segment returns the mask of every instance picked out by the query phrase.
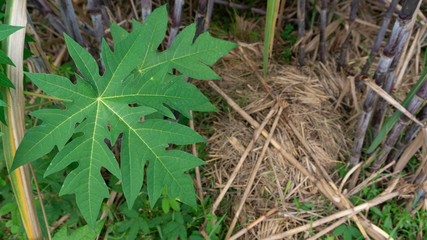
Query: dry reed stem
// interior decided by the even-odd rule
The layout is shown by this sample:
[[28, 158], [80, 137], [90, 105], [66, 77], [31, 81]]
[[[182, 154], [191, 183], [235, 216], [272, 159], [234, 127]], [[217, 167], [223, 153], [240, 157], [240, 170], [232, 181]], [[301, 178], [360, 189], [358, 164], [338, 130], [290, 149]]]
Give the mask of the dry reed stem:
[[396, 89], [399, 89], [400, 85], [401, 85], [404, 73], [405, 73], [410, 61], [413, 57], [415, 53], [416, 47], [420, 47], [420, 46], [424, 41], [422, 38], [423, 32], [427, 29], [427, 25], [426, 25], [421, 28], [423, 29], [418, 29], [413, 41], [412, 42], [409, 49], [405, 59], [402, 61], [402, 65], [399, 71], [399, 73], [396, 79], [395, 86]]
[[239, 203], [238, 207], [231, 223], [228, 231], [226, 235], [225, 239], [229, 239], [233, 231], [241, 212], [243, 208], [243, 206], [247, 198], [250, 193], [251, 189], [260, 166], [264, 158], [267, 149], [273, 136], [279, 120], [283, 110], [283, 107], [280, 107], [272, 126], [272, 127], [268, 136], [266, 140], [260, 155], [254, 167], [253, 168], [246, 187], [243, 195]]
[[[200, 169], [197, 167], [195, 168], [196, 180], [196, 186], [199, 197], [202, 204], [202, 206], [204, 202], [203, 189], [201, 181]], [[198, 154], [196, 146], [196, 144], [192, 144], [192, 152], [194, 156], [198, 158]], [[191, 119], [189, 122], [190, 128], [194, 130], [194, 121]], [[193, 117], [193, 113], [190, 109], [190, 115], [192, 119]]]
[[341, 193], [346, 182], [352, 174], [356, 171], [360, 171], [360, 169], [359, 168], [364, 164], [361, 162], [359, 163], [353, 167], [351, 169], [345, 176], [342, 181], [339, 188], [339, 190]]
[[251, 68], [255, 75], [261, 83], [264, 88], [267, 92], [268, 94], [272, 95], [272, 92], [270, 88], [263, 77], [258, 73], [252, 62], [247, 56], [245, 52], [241, 46], [238, 47], [238, 48], [240, 52], [242, 57], [247, 65]]
[[[271, 141], [272, 145], [278, 150], [280, 154], [296, 168], [300, 171], [311, 180], [314, 184], [333, 204], [342, 209], [347, 209], [351, 208], [350, 201], [346, 198], [341, 193], [337, 193], [337, 188], [333, 189], [323, 178], [319, 178], [319, 175], [315, 173], [309, 173], [307, 169], [302, 166], [293, 156], [286, 152], [282, 145], [273, 138]], [[231, 107], [241, 115], [244, 119], [250, 123], [253, 127], [258, 128], [259, 124], [250, 116], [244, 111], [226, 94], [213, 82], [209, 80], [208, 84], [224, 98]], [[369, 220], [365, 219], [359, 220], [357, 216], [352, 216], [362, 234], [367, 237], [365, 229], [366, 227], [370, 235], [376, 239], [382, 239], [381, 236], [384, 235], [384, 231], [372, 224]], [[260, 133], [265, 137], [268, 138], [268, 134], [265, 130]]]
[[422, 127], [424, 127], [424, 124], [422, 123], [397, 101], [392, 97], [372, 80], [367, 77], [361, 77], [361, 81], [362, 81], [374, 91], [384, 99], [390, 104], [392, 105], [400, 111], [410, 119]]
[[42, 210], [43, 218], [47, 232], [48, 236], [48, 239], [50, 240], [52, 239], [51, 234], [50, 227], [48, 223], [47, 217], [42, 196], [39, 188], [37, 179], [33, 168], [32, 163], [30, 163], [28, 164], [32, 175], [33, 176], [34, 184], [36, 187], [37, 194], [39, 198], [41, 210]]
[[424, 142], [424, 139], [422, 131], [420, 131], [415, 139], [407, 146], [405, 150], [400, 157], [394, 169], [394, 173], [396, 173], [401, 172], [409, 161], [422, 146]]
[[54, 222], [53, 221], [51, 228], [50, 226], [50, 231], [54, 231], [57, 228], [63, 223], [67, 221], [70, 217], [70, 215], [68, 214], [61, 217], [61, 218]]
[[229, 238], [229, 240], [233, 240], [237, 239], [242, 236], [250, 230], [256, 225], [260, 223], [266, 219], [267, 218], [277, 213], [278, 211], [278, 209], [276, 208], [269, 211], [264, 215], [260, 217], [246, 227], [241, 230], [234, 235]]
[[[270, 240], [281, 239], [310, 229], [324, 224], [339, 218], [346, 217], [350, 217], [355, 215], [361, 211], [366, 210], [372, 207], [382, 203], [395, 197], [399, 195], [399, 190], [394, 192], [385, 194], [381, 196], [381, 195], [367, 202], [352, 208], [338, 212], [329, 216], [313, 222], [293, 229], [285, 232], [273, 235], [263, 240]], [[390, 239], [394, 239], [391, 236]]]
[[344, 195], [347, 197], [349, 197], [357, 193], [363, 189], [364, 188], [379, 181], [378, 180], [373, 182], [371, 182], [371, 181], [383, 172], [395, 164], [395, 162], [391, 162], [385, 166], [378, 171], [373, 174], [372, 174], [365, 180], [357, 186], [353, 188], [351, 188], [351, 191]]
[[369, 157], [365, 162], [363, 166], [362, 167], [357, 169], [357, 171], [353, 174], [349, 184], [348, 189], [352, 190], [356, 185], [360, 175], [362, 168], [368, 165], [374, 160], [378, 153], [380, 149], [378, 147]]
[[[103, 210], [102, 214], [101, 215], [100, 220], [101, 220], [108, 216], [108, 212], [111, 206], [116, 198], [118, 193], [116, 191], [112, 190], [110, 193], [110, 196], [106, 203], [107, 208]], [[101, 232], [97, 234], [96, 240], [98, 240], [99, 239]], [[118, 185], [121, 184], [121, 180], [120, 180], [114, 185]], [[106, 231], [107, 233], [109, 232], [107, 231]]]
[[344, 217], [334, 223], [324, 229], [306, 240], [314, 240], [318, 239], [322, 236], [333, 230], [339, 226], [343, 224], [347, 221], [348, 221], [348, 218]]
[[[228, 180], [226, 184], [213, 204], [209, 213], [214, 214], [219, 205], [233, 182], [243, 164], [247, 157], [250, 151], [252, 151], [256, 141], [259, 137], [262, 132], [265, 132], [264, 128], [273, 115], [273, 114], [277, 109], [278, 105], [276, 105], [276, 106], [272, 108], [266, 117], [262, 124], [257, 126], [257, 130], [254, 133], [253, 139], [251, 141], [244, 152], [239, 161], [232, 174]], [[214, 83], [210, 81], [209, 83]]]

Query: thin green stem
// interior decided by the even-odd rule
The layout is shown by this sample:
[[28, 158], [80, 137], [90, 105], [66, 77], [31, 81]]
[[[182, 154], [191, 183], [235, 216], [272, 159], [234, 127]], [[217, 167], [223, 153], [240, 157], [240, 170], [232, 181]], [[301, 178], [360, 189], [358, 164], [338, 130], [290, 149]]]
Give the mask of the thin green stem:
[[42, 94], [39, 94], [27, 91], [23, 91], [24, 95], [33, 96], [45, 99], [48, 99], [53, 101], [68, 102], [72, 102], [72, 100], [61, 99], [54, 97]]

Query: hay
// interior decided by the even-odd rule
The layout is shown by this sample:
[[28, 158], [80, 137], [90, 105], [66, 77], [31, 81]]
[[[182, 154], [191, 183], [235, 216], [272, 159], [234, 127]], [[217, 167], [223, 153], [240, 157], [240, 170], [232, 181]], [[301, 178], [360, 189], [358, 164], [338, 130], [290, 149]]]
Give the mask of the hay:
[[[335, 165], [347, 156], [352, 138], [347, 134], [346, 126], [341, 113], [335, 109], [335, 105], [338, 93], [327, 89], [330, 82], [335, 82], [328, 73], [317, 68], [300, 68], [289, 65], [284, 66], [273, 62], [270, 67], [268, 84], [276, 95], [289, 104], [284, 111], [293, 125], [321, 160], [321, 164], [332, 173]], [[310, 181], [290, 164], [274, 149], [270, 148], [267, 152], [260, 168], [251, 193], [247, 200], [238, 221], [241, 225], [245, 226], [272, 208], [280, 207], [282, 211], [279, 215], [255, 227], [248, 239], [255, 237], [259, 238], [306, 223], [317, 212], [327, 211], [327, 203]], [[234, 169], [235, 165], [252, 138], [254, 131], [235, 111], [217, 113], [211, 129], [214, 133], [208, 140], [209, 154], [206, 160], [210, 164], [205, 168], [207, 177], [213, 180], [213, 185], [211, 191], [214, 195], [222, 188]], [[222, 76], [223, 80], [216, 83], [237, 103], [258, 122], [262, 122], [275, 103], [261, 86], [249, 67], [246, 63], [232, 58], [224, 61], [216, 70]], [[223, 201], [224, 205], [216, 214], [220, 215], [226, 214], [232, 218], [245, 187], [250, 174], [266, 139], [260, 138], [237, 176], [231, 189]], [[302, 145], [297, 139], [283, 116], [274, 136], [288, 151], [308, 168], [312, 168], [310, 157]], [[251, 58], [256, 65], [261, 65], [260, 45], [248, 45], [244, 50]], [[301, 205], [308, 204], [313, 204], [313, 209], [309, 211], [298, 210], [293, 197], [298, 199]], [[284, 190], [290, 182], [289, 189], [282, 200], [279, 192]], [[273, 121], [265, 127], [268, 132]]]

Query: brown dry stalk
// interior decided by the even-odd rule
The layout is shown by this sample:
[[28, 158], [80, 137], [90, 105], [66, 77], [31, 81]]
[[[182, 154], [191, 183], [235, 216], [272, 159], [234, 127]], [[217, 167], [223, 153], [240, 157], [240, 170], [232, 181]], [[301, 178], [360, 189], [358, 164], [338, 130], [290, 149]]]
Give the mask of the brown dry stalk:
[[396, 166], [394, 168], [394, 173], [396, 173], [401, 172], [406, 165], [407, 163], [423, 144], [424, 142], [424, 138], [423, 133], [424, 132], [420, 131], [413, 141], [410, 144], [402, 154], [397, 162]]
[[344, 217], [340, 219], [326, 228], [319, 232], [313, 236], [307, 239], [308, 240], [314, 240], [318, 239], [322, 236], [326, 234], [339, 226], [345, 223], [349, 219], [346, 217]]
[[[346, 209], [351, 208], [350, 201], [341, 194], [337, 192], [336, 187], [334, 190], [325, 180], [315, 173], [309, 173], [307, 169], [297, 160], [293, 156], [287, 152], [283, 146], [273, 138], [270, 142], [288, 162], [296, 168], [304, 175], [309, 178], [320, 191], [336, 206], [341, 209]], [[230, 106], [255, 128], [259, 128], [260, 124], [257, 122], [248, 114], [242, 109], [226, 94], [212, 81], [208, 81], [208, 84], [223, 97]], [[363, 235], [367, 237], [365, 229], [366, 227], [368, 232], [374, 239], [383, 239], [386, 233], [379, 228], [374, 225], [368, 220], [363, 217], [360, 221], [356, 216], [352, 216], [353, 220], [354, 220], [361, 231]], [[265, 137], [268, 138], [268, 133], [265, 130], [260, 133]]]
[[397, 101], [392, 97], [372, 80], [366, 77], [359, 79], [364, 83], [389, 103], [392, 105], [404, 114], [410, 119], [422, 127], [424, 127], [424, 124], [422, 123]]
[[269, 211], [264, 215], [260, 217], [246, 227], [241, 230], [235, 234], [236, 235], [231, 236], [229, 240], [233, 240], [237, 239], [242, 236], [255, 226], [260, 223], [267, 218], [273, 215], [279, 211], [277, 210], [279, 209], [275, 208]]
[[371, 185], [378, 181], [379, 180], [375, 181], [371, 182], [371, 181], [383, 172], [389, 168], [394, 165], [395, 162], [391, 162], [378, 171], [373, 174], [372, 174], [365, 180], [357, 186], [353, 188], [351, 188], [351, 191], [344, 195], [348, 197], [349, 197], [357, 193], [367, 186]]
[[[201, 203], [203, 204], [204, 201], [203, 190], [201, 182], [201, 178], [199, 166], [195, 168], [196, 178], [196, 184], [197, 190]], [[198, 153], [197, 151], [196, 144], [192, 144], [192, 152], [195, 157], [198, 157]], [[189, 121], [190, 128], [194, 130], [194, 121], [192, 120]], [[193, 113], [191, 110], [190, 113], [191, 118], [193, 118]]]
[[283, 110], [283, 107], [280, 107], [280, 108], [273, 123], [270, 133], [267, 138], [264, 145], [262, 150], [260, 156], [259, 156], [254, 168], [252, 170], [250, 177], [243, 195], [240, 201], [236, 212], [233, 218], [232, 222], [226, 235], [225, 239], [229, 239], [233, 231], [242, 210], [245, 202], [247, 198], [251, 191], [253, 183], [254, 183], [256, 175], [264, 157], [273, 136]]
[[240, 52], [242, 57], [245, 62], [252, 70], [257, 78], [261, 83], [264, 88], [268, 93], [268, 94], [272, 95], [272, 92], [270, 88], [263, 77], [258, 73], [256, 69], [252, 63], [252, 62], [247, 56], [245, 53], [245, 52], [242, 47], [239, 46], [238, 48]]
[[346, 217], [354, 216], [361, 211], [366, 210], [372, 207], [382, 203], [395, 197], [399, 195], [398, 191], [390, 193], [379, 196], [365, 203], [359, 205], [350, 209], [344, 210], [321, 219], [313, 222], [293, 229], [282, 233], [276, 234], [264, 239], [265, 240], [284, 239], [282, 238], [288, 237], [301, 232], [306, 231], [310, 229], [324, 224], [339, 218]]

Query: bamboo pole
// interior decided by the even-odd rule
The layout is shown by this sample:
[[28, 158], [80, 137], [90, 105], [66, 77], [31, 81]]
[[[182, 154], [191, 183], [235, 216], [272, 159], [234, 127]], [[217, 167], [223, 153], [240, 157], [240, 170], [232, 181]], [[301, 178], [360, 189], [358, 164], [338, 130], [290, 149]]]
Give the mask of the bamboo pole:
[[180, 23], [181, 23], [182, 9], [184, 2], [185, 1], [179, 0], [175, 0], [174, 8], [173, 12], [172, 21], [172, 25], [169, 34], [169, 36], [167, 44], [167, 50], [171, 45], [172, 43], [179, 31]]
[[357, 16], [358, 8], [359, 4], [359, 0], [352, 0], [351, 6], [349, 19], [348, 19], [345, 28], [346, 26], [346, 36], [344, 41], [341, 46], [341, 50], [337, 65], [337, 71], [339, 72], [344, 64], [346, 60], [347, 50], [350, 40], [351, 32], [353, 24]]
[[215, 1], [213, 0], [208, 0], [207, 10], [206, 17], [205, 21], [204, 32], [209, 32], [210, 24], [212, 17], [213, 9]]
[[[25, 98], [23, 94], [23, 56], [25, 33], [25, 27], [27, 23], [26, 8], [26, 1], [8, 1], [6, 7], [6, 12], [5, 23], [10, 25], [24, 27], [10, 36], [4, 41], [4, 49], [7, 55], [16, 66], [7, 65], [6, 70], [6, 74], [13, 84], [16, 89], [9, 89], [2, 86], [2, 92], [3, 98], [10, 107], [5, 112], [5, 118], [7, 125], [1, 123], [1, 128], [3, 135], [2, 140], [4, 149], [3, 153], [5, 158], [7, 170], [11, 167], [16, 150], [24, 135], [25, 131]], [[9, 172], [9, 176], [14, 194], [26, 233], [29, 239], [43, 239], [43, 237], [34, 201], [30, 174], [28, 165], [24, 165], [13, 171]]]
[[[371, 126], [370, 128], [372, 133], [372, 139], [375, 139], [378, 134], [379, 134], [382, 121], [388, 105], [387, 101], [381, 97], [378, 102], [377, 106], [373, 115]], [[392, 90], [393, 85], [397, 84], [396, 78], [397, 76], [396, 70], [397, 71], [400, 60], [401, 54], [402, 56], [402, 51], [398, 51], [391, 64], [388, 75], [384, 84], [383, 89], [389, 94]], [[414, 24], [410, 23], [407, 29], [402, 33], [403, 35], [399, 40], [397, 48], [402, 50], [408, 40], [413, 25]], [[414, 49], [418, 44], [416, 43], [420, 40], [419, 37], [421, 32], [419, 28], [415, 37], [411, 47], [412, 53]], [[411, 21], [415, 20], [411, 15], [410, 19], [404, 21]], [[400, 68], [400, 73], [404, 72], [406, 68]], [[413, 56], [410, 54], [408, 54], [407, 58]]]
[[298, 61], [300, 66], [304, 66], [305, 52], [305, 43], [303, 39], [305, 36], [305, 16], [306, 0], [298, 0], [297, 7], [297, 15], [298, 31], [299, 51]]
[[[320, 22], [320, 34], [319, 49], [319, 53], [320, 61], [325, 64], [326, 60], [326, 36], [327, 16], [327, 0], [321, 0]], [[396, 1], [398, 0], [394, 0]]]
[[[383, 87], [388, 72], [391, 64], [397, 53], [400, 53], [404, 45], [400, 42], [406, 41], [409, 24], [408, 18], [411, 18], [418, 5], [418, 0], [406, 0], [404, 3], [398, 19], [395, 23], [391, 36], [386, 46], [383, 51], [374, 75], [374, 80], [378, 86]], [[363, 106], [363, 110], [356, 129], [356, 133], [350, 160], [350, 165], [355, 166], [359, 162], [366, 132], [378, 98], [378, 94], [371, 89], [369, 89]]]
[[[370, 168], [373, 171], [378, 170], [386, 160], [390, 152], [396, 143], [405, 127], [408, 125], [410, 118], [402, 114], [397, 122], [391, 131], [386, 141], [382, 152], [379, 157], [376, 158]], [[424, 101], [427, 96], [427, 75], [426, 73], [423, 83], [412, 100], [409, 104], [407, 108], [408, 112], [415, 113]]]
[[152, 8], [152, 0], [141, 0], [141, 7], [142, 19], [142, 23], [144, 23], [147, 17], [151, 14]]
[[200, 34], [203, 33], [205, 27], [204, 24], [206, 14], [207, 0], [199, 0], [195, 18], [196, 26], [196, 30], [193, 42], [197, 39]]
[[373, 47], [372, 48], [369, 56], [361, 71], [361, 75], [366, 75], [372, 63], [375, 59], [376, 58], [387, 29], [391, 20], [394, 11], [395, 11], [398, 0], [392, 0], [384, 16], [381, 27], [379, 31]]

